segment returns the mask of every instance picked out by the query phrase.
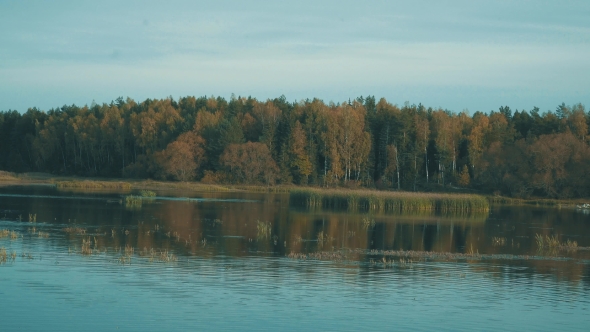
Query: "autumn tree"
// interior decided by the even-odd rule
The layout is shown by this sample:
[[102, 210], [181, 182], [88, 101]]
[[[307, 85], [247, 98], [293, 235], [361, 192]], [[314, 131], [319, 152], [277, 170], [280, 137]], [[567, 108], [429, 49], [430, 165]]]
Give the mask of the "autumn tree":
[[159, 168], [159, 173], [161, 177], [166, 178], [171, 177], [174, 179], [185, 182], [194, 179], [199, 167], [204, 162], [204, 149], [205, 141], [193, 131], [181, 135], [173, 142], [169, 143], [165, 150], [157, 152], [155, 155]]
[[464, 166], [458, 178], [458, 183], [459, 185], [464, 187], [468, 186], [470, 182], [470, 178], [469, 171], [467, 165], [464, 165]]
[[290, 163], [293, 173], [300, 184], [307, 184], [308, 177], [312, 171], [312, 165], [306, 150], [307, 148], [307, 137], [299, 121], [296, 121], [295, 125], [291, 131], [290, 144], [289, 143]]
[[275, 183], [278, 172], [278, 168], [269, 151], [267, 146], [262, 143], [247, 142], [242, 144], [231, 144], [227, 146], [220, 158], [220, 162], [225, 168], [228, 178], [237, 183], [248, 183], [252, 184], [261, 183], [271, 185]]

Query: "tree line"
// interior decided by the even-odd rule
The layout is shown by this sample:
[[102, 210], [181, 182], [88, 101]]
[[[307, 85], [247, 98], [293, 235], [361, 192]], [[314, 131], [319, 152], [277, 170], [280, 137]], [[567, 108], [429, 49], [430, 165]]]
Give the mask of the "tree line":
[[121, 97], [108, 104], [85, 106], [65, 106], [47, 111], [31, 108], [23, 114], [16, 111], [0, 112], [0, 169], [15, 172], [44, 172], [67, 175], [147, 178], [215, 183], [264, 184], [292, 184], [327, 186], [360, 186], [418, 191], [436, 190], [446, 186], [466, 188], [518, 197], [540, 196], [561, 198], [590, 196], [590, 151], [588, 131], [590, 117], [581, 104], [570, 106], [561, 103], [555, 110], [541, 113], [539, 109], [512, 111], [507, 105], [487, 114], [480, 112], [471, 115], [406, 103], [401, 107], [371, 96], [342, 103], [326, 103], [318, 99], [288, 102], [284, 96], [264, 101], [242, 97], [189, 97], [178, 98], [148, 99], [140, 103]]

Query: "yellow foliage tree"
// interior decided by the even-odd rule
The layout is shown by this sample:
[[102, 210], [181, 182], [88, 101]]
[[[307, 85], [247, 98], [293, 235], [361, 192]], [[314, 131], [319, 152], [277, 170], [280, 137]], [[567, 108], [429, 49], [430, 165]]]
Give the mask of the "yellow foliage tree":
[[470, 177], [467, 164], [466, 166], [465, 164], [463, 167], [463, 169], [459, 176], [458, 180], [458, 184], [463, 187], [465, 187], [469, 185], [470, 181]]

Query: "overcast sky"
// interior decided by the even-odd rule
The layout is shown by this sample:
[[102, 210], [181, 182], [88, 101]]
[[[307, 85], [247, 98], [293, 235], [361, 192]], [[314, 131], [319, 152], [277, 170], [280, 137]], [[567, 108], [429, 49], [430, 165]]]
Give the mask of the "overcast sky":
[[33, 106], [46, 110], [64, 105], [109, 102], [122, 95], [140, 101], [149, 98], [214, 95], [229, 98], [231, 94], [266, 99], [284, 95], [291, 101], [316, 97], [327, 101], [341, 102], [359, 96], [374, 95], [400, 105], [406, 101], [458, 111], [467, 109], [471, 112], [497, 110], [500, 105], [529, 110], [536, 105], [543, 111], [555, 109], [558, 104], [582, 103], [590, 109], [590, 1], [363, 1], [169, 1], [22, 1], [0, 0], [0, 110], [15, 109], [22, 112]]

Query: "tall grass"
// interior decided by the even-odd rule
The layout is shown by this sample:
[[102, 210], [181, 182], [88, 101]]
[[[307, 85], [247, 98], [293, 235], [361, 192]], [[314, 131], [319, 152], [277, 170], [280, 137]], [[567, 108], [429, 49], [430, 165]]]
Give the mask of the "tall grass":
[[546, 206], [551, 207], [571, 204], [575, 204], [573, 201], [569, 201], [553, 199], [528, 199], [514, 198], [499, 196], [489, 196], [488, 199], [491, 204], [512, 205], [523, 205]]
[[62, 189], [131, 189], [132, 185], [127, 182], [101, 181], [95, 181], [85, 180], [81, 181], [74, 180], [70, 181], [59, 181], [55, 183], [56, 187]]
[[129, 195], [125, 197], [125, 205], [126, 207], [135, 208], [140, 208], [142, 205], [142, 198], [141, 196]]
[[143, 197], [156, 197], [156, 192], [149, 190], [141, 190], [140, 192], [140, 196]]
[[429, 210], [445, 212], [450, 211], [489, 211], [489, 201], [483, 196], [467, 194], [425, 193], [401, 192], [391, 192], [363, 190], [321, 189], [306, 188], [290, 190], [290, 204], [308, 207], [342, 209], [376, 212], [407, 212]]
[[535, 240], [539, 250], [544, 250], [546, 249], [550, 251], [565, 250], [574, 251], [578, 249], [578, 245], [576, 241], [567, 240], [566, 242], [560, 242], [558, 236], [556, 235], [551, 236], [547, 235], [535, 234]]

